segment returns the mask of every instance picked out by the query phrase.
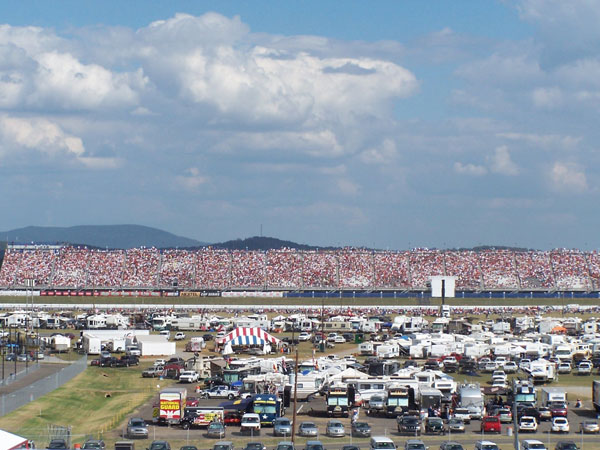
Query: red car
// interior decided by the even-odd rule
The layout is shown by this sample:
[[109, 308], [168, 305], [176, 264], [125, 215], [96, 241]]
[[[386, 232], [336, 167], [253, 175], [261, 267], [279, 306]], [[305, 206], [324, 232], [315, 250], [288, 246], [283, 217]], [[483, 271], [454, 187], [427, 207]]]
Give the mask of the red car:
[[481, 422], [481, 433], [496, 433], [501, 434], [501, 424], [499, 416], [485, 416]]
[[195, 407], [199, 406], [199, 399], [196, 397], [187, 397], [186, 402], [186, 407]]
[[552, 417], [567, 417], [568, 413], [568, 409], [566, 404], [564, 403], [554, 403], [550, 405], [549, 405]]
[[232, 411], [228, 411], [230, 412], [225, 412], [224, 419], [224, 424], [227, 425], [240, 425], [241, 423], [241, 414], [238, 412]]

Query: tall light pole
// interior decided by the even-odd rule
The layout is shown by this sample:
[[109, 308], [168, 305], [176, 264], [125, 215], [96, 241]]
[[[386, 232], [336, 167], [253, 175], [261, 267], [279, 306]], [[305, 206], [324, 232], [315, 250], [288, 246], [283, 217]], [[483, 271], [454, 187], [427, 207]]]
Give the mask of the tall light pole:
[[297, 402], [297, 388], [298, 366], [298, 351], [297, 346], [295, 350], [294, 383], [294, 399], [292, 427], [292, 443], [295, 443], [296, 429]]

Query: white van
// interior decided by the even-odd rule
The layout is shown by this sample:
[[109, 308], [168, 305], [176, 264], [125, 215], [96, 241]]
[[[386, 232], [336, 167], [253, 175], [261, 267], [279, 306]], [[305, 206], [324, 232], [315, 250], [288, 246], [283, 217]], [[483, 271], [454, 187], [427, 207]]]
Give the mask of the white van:
[[370, 439], [370, 450], [396, 450], [397, 448], [394, 442], [390, 438], [383, 436], [375, 436]]
[[165, 336], [168, 341], [170, 338], [170, 331], [168, 330], [164, 330], [160, 331], [160, 333], [161, 336]]

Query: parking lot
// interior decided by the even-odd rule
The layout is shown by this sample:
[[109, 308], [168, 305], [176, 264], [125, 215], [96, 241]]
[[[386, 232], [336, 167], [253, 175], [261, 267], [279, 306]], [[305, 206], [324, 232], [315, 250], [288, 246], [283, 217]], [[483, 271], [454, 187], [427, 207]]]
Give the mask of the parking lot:
[[[423, 432], [418, 435], [406, 435], [398, 432], [396, 419], [383, 416], [367, 415], [363, 409], [359, 409], [358, 421], [365, 421], [371, 426], [372, 436], [386, 436], [391, 438], [399, 448], [403, 448], [405, 442], [410, 439], [422, 439], [430, 449], [438, 448], [445, 441], [455, 441], [464, 445], [465, 449], [473, 449], [476, 441], [489, 440], [497, 443], [501, 449], [513, 448], [515, 430], [512, 423], [502, 424], [501, 433], [481, 433], [481, 421], [475, 419], [465, 426], [465, 433], [446, 433], [442, 435], [430, 435]], [[543, 442], [548, 449], [553, 449], [557, 442], [568, 440], [576, 442], [580, 448], [591, 449], [600, 448], [600, 437], [596, 435], [578, 434], [580, 422], [587, 419], [596, 419], [596, 414], [592, 410], [591, 402], [587, 401], [581, 408], [570, 407], [568, 414], [571, 433], [559, 434], [550, 432], [550, 421], [541, 421], [537, 433], [519, 433], [519, 440], [528, 439], [537, 439]], [[296, 425], [306, 421], [314, 422], [319, 432], [317, 439], [321, 440], [326, 448], [336, 449], [351, 443], [362, 448], [369, 448], [369, 438], [352, 437], [350, 432], [351, 426], [351, 418], [338, 418], [345, 425], [346, 433], [344, 437], [332, 438], [325, 434], [326, 426], [329, 419], [326, 414], [326, 406], [324, 398], [318, 396], [307, 402], [298, 402]], [[205, 429], [195, 428], [184, 430], [178, 426], [159, 426], [149, 425], [149, 440], [165, 440], [171, 443], [172, 448], [189, 444], [204, 450], [210, 448], [219, 439], [210, 439], [205, 436]], [[269, 448], [275, 448], [278, 442], [291, 439], [274, 436], [272, 428], [263, 428], [259, 436], [249, 436], [241, 434], [239, 426], [229, 425], [226, 429], [225, 440], [231, 440], [237, 448], [242, 448], [249, 442], [261, 442]], [[148, 403], [138, 412], [149, 424], [152, 420], [152, 404]], [[219, 406], [225, 399], [199, 399], [199, 406]], [[302, 448], [308, 439], [297, 435], [294, 440], [297, 447]], [[197, 396], [192, 385], [176, 384], [188, 388], [188, 396]], [[287, 408], [286, 417], [292, 420], [292, 408]], [[115, 434], [114, 439], [120, 437]]]

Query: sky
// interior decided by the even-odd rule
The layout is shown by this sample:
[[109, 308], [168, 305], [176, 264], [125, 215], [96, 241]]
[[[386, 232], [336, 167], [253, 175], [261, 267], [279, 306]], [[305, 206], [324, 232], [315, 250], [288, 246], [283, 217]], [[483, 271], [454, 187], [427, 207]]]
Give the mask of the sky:
[[562, 248], [597, 249], [600, 214], [598, 127], [600, 84], [600, 2], [589, 0], [338, 1], [95, 1], [6, 0], [0, 6], [0, 231], [31, 225], [142, 224], [209, 243], [262, 235], [315, 245], [362, 246], [386, 249], [470, 247], [480, 245], [506, 245], [541, 249]]

